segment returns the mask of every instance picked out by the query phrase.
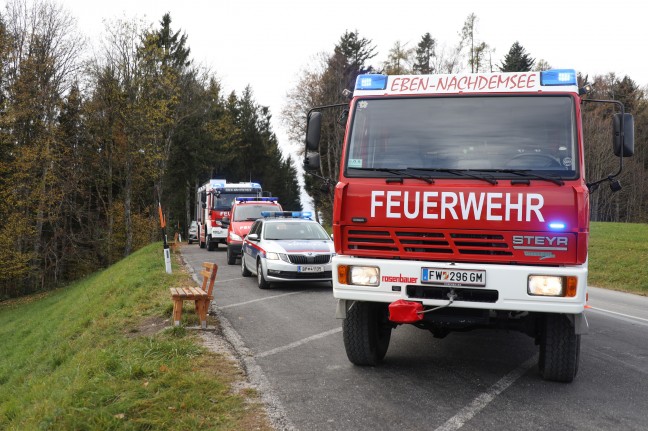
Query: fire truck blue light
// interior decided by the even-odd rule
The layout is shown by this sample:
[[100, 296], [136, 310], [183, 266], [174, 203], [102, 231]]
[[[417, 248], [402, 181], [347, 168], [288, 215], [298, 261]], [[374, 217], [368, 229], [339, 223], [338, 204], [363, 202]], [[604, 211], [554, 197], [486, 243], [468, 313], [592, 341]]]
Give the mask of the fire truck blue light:
[[387, 83], [387, 76], [378, 74], [366, 74], [364, 75], [358, 75], [356, 83], [356, 89], [363, 90], [385, 90]]
[[577, 85], [576, 73], [574, 69], [554, 69], [553, 70], [541, 71], [541, 85], [546, 86]]
[[561, 222], [550, 222], [549, 225], [550, 228], [554, 230], [561, 230], [565, 229], [566, 225], [565, 223]]

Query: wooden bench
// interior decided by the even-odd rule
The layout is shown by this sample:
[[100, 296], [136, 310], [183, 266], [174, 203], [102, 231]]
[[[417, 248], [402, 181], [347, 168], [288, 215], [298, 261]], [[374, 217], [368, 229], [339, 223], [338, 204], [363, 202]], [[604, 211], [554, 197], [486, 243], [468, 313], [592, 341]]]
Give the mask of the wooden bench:
[[203, 277], [202, 288], [193, 287], [175, 288], [170, 288], [173, 304], [173, 318], [175, 327], [180, 325], [183, 305], [183, 301], [187, 300], [194, 301], [196, 312], [199, 317], [202, 329], [206, 329], [207, 325], [207, 316], [209, 305], [213, 297], [212, 293], [215, 280], [217, 274], [218, 266], [216, 263], [205, 262], [201, 265], [205, 268], [200, 273]]

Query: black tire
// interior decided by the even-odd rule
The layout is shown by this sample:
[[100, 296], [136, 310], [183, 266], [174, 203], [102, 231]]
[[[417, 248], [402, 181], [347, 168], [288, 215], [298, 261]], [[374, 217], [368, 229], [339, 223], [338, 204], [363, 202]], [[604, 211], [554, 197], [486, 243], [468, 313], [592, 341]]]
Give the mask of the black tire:
[[387, 304], [363, 302], [355, 302], [348, 311], [343, 323], [343, 337], [346, 353], [349, 361], [356, 365], [365, 366], [376, 366], [384, 359], [389, 346], [392, 328], [388, 321]]
[[192, 240], [189, 239], [188, 241], [188, 245], [191, 245], [192, 244]]
[[216, 243], [211, 240], [211, 235], [208, 235], [206, 240], [207, 246], [207, 250], [210, 251], [214, 251], [216, 247]]
[[244, 261], [244, 257], [242, 254], [241, 259], [241, 273], [243, 277], [248, 277], [252, 274], [251, 273], [247, 268]]
[[259, 260], [258, 259], [256, 268], [257, 272], [257, 283], [259, 288], [262, 289], [267, 289], [270, 287], [270, 283], [264, 278], [262, 268], [261, 260]]
[[231, 247], [228, 246], [227, 249], [227, 261], [228, 265], [235, 265], [236, 261], [236, 255], [232, 252]]
[[538, 365], [540, 374], [544, 380], [569, 383], [573, 381], [578, 371], [580, 355], [580, 345], [581, 339], [580, 335], [575, 334], [575, 330], [574, 326], [565, 315], [559, 314], [547, 314], [541, 323], [540, 332], [540, 348]]

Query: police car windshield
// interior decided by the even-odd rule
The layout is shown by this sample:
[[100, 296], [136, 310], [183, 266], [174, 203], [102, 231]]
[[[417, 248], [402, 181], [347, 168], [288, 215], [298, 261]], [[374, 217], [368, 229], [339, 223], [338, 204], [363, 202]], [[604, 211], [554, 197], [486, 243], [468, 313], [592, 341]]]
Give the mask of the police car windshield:
[[577, 178], [576, 116], [573, 98], [565, 95], [520, 96], [490, 96], [387, 98], [360, 100], [356, 101], [349, 137], [345, 175], [349, 177], [387, 177], [391, 175], [387, 170], [405, 169], [426, 171], [434, 178], [471, 178], [457, 175], [457, 171], [487, 172], [497, 178], [515, 178], [513, 171], [535, 171], [566, 179]]
[[247, 203], [236, 206], [233, 217], [233, 221], [237, 222], [244, 221], [250, 221], [255, 220], [261, 217], [261, 211], [276, 211], [280, 209], [276, 205], [262, 204], [252, 204]]
[[263, 239], [268, 240], [330, 240], [330, 238], [324, 229], [317, 222], [295, 221], [288, 222], [280, 221], [270, 221], [265, 223], [263, 235]]

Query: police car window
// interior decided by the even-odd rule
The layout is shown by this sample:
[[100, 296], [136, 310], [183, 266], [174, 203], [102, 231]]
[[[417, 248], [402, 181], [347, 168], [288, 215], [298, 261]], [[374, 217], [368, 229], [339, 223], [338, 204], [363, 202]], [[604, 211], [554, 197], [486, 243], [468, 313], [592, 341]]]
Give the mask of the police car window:
[[252, 226], [250, 230], [250, 234], [254, 233], [259, 234], [261, 225], [263, 223], [260, 221], [256, 221]]
[[264, 239], [273, 240], [325, 240], [330, 239], [324, 229], [318, 224], [314, 222], [271, 222], [266, 224], [266, 228], [264, 232]]

